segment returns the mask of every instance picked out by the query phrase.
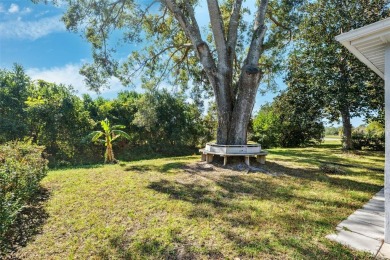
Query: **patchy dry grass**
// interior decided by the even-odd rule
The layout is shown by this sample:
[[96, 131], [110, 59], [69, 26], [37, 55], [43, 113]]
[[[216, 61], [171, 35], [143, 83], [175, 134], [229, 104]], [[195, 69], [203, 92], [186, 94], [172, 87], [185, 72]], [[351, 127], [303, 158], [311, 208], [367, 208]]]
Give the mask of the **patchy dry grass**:
[[[26, 246], [19, 249], [13, 256], [28, 259], [59, 259], [63, 258], [94, 259], [233, 259], [237, 257], [241, 259], [338, 259], [371, 258], [366, 254], [354, 251], [326, 239], [325, 235], [332, 233], [338, 223], [364, 204], [383, 184], [383, 170], [384, 158], [382, 154], [370, 152], [342, 153], [337, 144], [328, 144], [317, 147], [298, 149], [271, 149], [267, 165], [259, 169], [259, 164], [250, 170], [238, 167], [223, 167], [217, 164], [211, 166], [199, 162], [199, 156], [194, 156], [141, 161], [108, 166], [51, 171], [41, 184], [51, 195], [43, 206], [46, 218], [39, 234], [30, 239]], [[324, 173], [318, 168], [323, 162], [341, 166], [344, 171], [341, 175]]]

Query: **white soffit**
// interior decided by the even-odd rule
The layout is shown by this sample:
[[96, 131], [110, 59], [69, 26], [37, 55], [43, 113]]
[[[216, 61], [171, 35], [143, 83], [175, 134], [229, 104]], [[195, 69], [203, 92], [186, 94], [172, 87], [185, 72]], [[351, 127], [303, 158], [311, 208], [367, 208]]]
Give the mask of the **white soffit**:
[[342, 44], [360, 60], [364, 63], [381, 77], [384, 78], [385, 62], [385, 50], [390, 44], [390, 18], [387, 18], [380, 21], [363, 27], [358, 29], [353, 30], [343, 34], [336, 36], [336, 40]]

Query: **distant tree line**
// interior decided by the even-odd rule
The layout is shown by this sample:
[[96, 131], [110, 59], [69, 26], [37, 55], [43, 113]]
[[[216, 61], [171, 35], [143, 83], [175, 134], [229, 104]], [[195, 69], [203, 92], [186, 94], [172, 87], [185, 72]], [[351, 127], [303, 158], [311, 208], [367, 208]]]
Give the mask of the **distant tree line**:
[[110, 100], [100, 97], [93, 99], [87, 94], [78, 97], [72, 87], [46, 82], [42, 80], [32, 81], [25, 73], [21, 65], [15, 65], [12, 70], [0, 70], [0, 143], [15, 140], [25, 141], [34, 144], [45, 146], [45, 151], [51, 165], [65, 165], [79, 163], [91, 163], [102, 162], [103, 151], [104, 147], [92, 144], [87, 137], [93, 130], [98, 130], [100, 121], [106, 118], [114, 124], [120, 124], [126, 127], [122, 130], [129, 134], [129, 140], [120, 140], [117, 144], [118, 158], [130, 159], [142, 156], [163, 154], [170, 155], [194, 152], [194, 147], [199, 146], [215, 138], [216, 119], [211, 112], [204, 115], [197, 105], [187, 102], [185, 95], [174, 95], [165, 90], [151, 91], [141, 94], [131, 91], [123, 91], [118, 94], [117, 98]]

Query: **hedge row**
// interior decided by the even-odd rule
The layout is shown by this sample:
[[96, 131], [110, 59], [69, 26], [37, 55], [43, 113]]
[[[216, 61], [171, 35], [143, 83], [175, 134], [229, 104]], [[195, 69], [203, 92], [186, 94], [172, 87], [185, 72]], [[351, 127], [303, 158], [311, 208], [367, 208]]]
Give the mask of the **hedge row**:
[[0, 146], [0, 250], [6, 239], [9, 229], [16, 219], [19, 213], [33, 198], [39, 189], [39, 182], [47, 174], [47, 160], [42, 157], [42, 152], [44, 147], [18, 143], [8, 143], [8, 144]]

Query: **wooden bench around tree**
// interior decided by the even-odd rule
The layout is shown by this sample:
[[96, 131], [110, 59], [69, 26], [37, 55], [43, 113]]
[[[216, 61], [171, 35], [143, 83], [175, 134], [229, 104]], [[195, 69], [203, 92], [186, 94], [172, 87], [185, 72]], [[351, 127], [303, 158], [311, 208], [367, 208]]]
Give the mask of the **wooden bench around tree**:
[[205, 148], [199, 150], [202, 154], [202, 161], [207, 161], [205, 162], [210, 163], [213, 161], [214, 155], [218, 155], [224, 158], [224, 165], [228, 164], [227, 163], [227, 158], [231, 156], [240, 156], [245, 157], [245, 162], [249, 167], [250, 163], [250, 157], [255, 157], [259, 163], [264, 164], [266, 160], [266, 156], [268, 152], [261, 149], [261, 144], [232, 145], [221, 145], [213, 143], [207, 143]]

